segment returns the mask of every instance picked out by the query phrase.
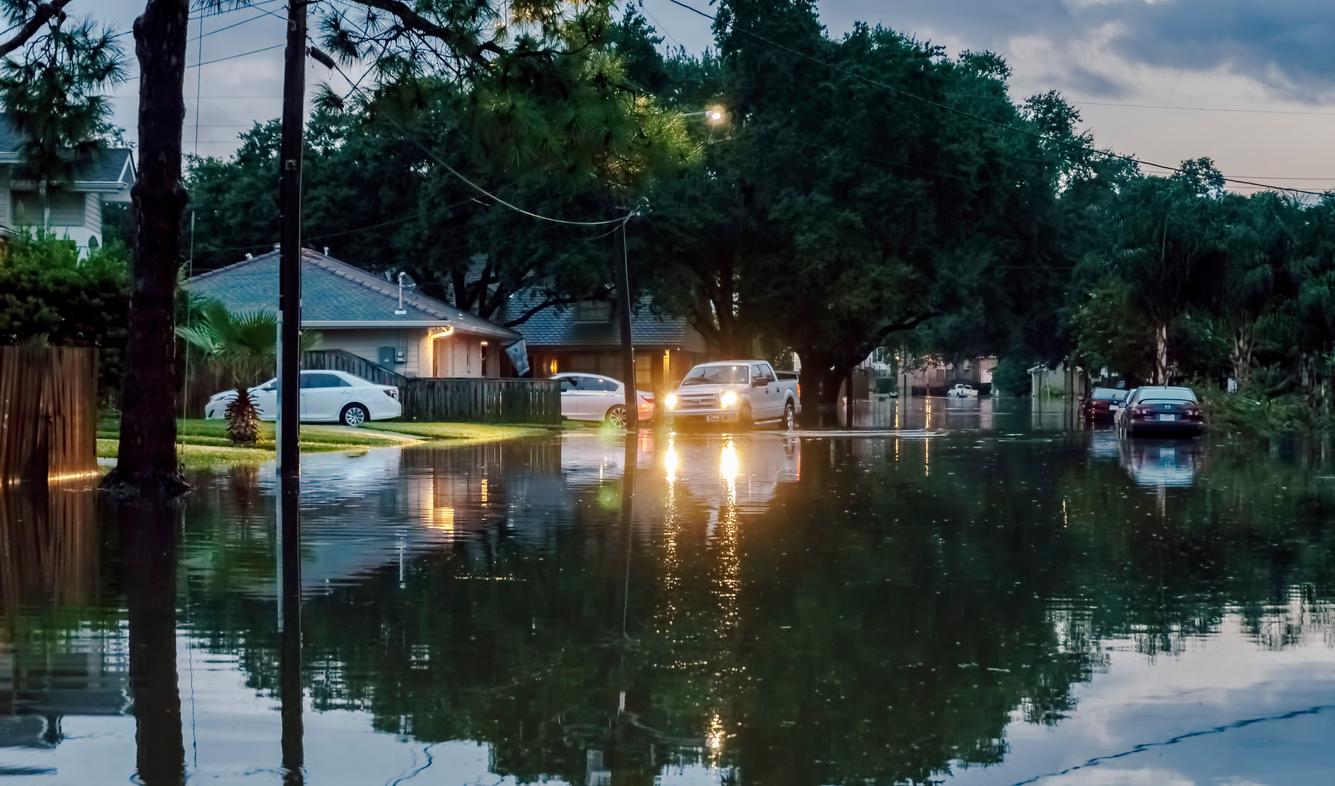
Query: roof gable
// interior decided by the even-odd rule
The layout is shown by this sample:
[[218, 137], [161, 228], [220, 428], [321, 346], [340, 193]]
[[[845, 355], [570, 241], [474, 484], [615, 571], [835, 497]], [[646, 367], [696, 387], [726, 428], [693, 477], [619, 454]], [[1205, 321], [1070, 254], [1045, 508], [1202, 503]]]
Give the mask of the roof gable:
[[[115, 189], [128, 188], [132, 185], [135, 175], [132, 150], [122, 147], [106, 147], [96, 152], [90, 159], [79, 164], [72, 178], [74, 187], [91, 187], [95, 191], [98, 187]], [[19, 152], [25, 139], [15, 128], [6, 115], [0, 114], [0, 164], [17, 164], [20, 160]]]
[[[518, 334], [440, 301], [406, 289], [403, 296], [403, 313], [399, 313], [398, 286], [364, 270], [310, 249], [302, 249], [302, 322], [313, 327], [396, 327], [452, 326], [461, 332], [507, 340], [518, 340]], [[190, 278], [185, 285], [191, 292], [219, 300], [231, 311], [277, 310], [279, 255], [277, 250]]]

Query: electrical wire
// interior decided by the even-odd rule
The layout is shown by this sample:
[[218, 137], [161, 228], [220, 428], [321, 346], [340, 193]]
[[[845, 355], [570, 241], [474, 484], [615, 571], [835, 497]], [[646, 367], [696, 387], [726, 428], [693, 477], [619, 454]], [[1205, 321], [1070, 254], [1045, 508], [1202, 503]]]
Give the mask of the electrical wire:
[[[793, 48], [746, 29], [735, 26], [734, 30], [767, 45], [812, 62], [852, 78], [885, 90], [899, 97], [907, 99], [1002, 130], [1017, 133], [1051, 143], [1077, 148], [1098, 155], [1176, 173], [1183, 173], [1180, 167], [1162, 164], [1107, 150], [1100, 150], [1078, 142], [1056, 139], [1040, 132], [1014, 126], [931, 99], [914, 94], [827, 60]], [[1268, 189], [1315, 196], [1324, 196], [1323, 192], [1265, 184], [1239, 178], [1224, 176], [1223, 181], [1231, 183], [1263, 187]], [[716, 23], [717, 17], [679, 0], [666, 0], [674, 5]]]
[[255, 49], [205, 61], [185, 66], [188, 68], [198, 68], [204, 66], [232, 60], [252, 55], [270, 51], [284, 47], [286, 43], [280, 43], [269, 46]]
[[[512, 203], [489, 191], [466, 176], [441, 158], [425, 144], [415, 137], [408, 134], [406, 129], [392, 117], [384, 116], [386, 121], [400, 130], [404, 139], [420, 149], [438, 165], [465, 184], [494, 202], [512, 211], [533, 219], [568, 226], [597, 227], [618, 224], [623, 225], [637, 214], [637, 210], [631, 210], [623, 216], [600, 220], [573, 220], [549, 216], [528, 210]], [[354, 92], [366, 95], [365, 90], [358, 86], [335, 61], [333, 68], [352, 88]], [[316, 43], [308, 37], [312, 46]]]

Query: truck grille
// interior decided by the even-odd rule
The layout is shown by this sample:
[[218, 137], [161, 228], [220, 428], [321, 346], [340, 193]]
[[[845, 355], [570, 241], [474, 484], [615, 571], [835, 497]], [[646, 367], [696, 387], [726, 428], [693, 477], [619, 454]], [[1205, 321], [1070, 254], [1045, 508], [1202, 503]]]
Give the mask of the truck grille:
[[717, 408], [717, 396], [714, 394], [700, 394], [688, 395], [679, 395], [679, 400], [678, 405], [679, 409], [710, 409]]

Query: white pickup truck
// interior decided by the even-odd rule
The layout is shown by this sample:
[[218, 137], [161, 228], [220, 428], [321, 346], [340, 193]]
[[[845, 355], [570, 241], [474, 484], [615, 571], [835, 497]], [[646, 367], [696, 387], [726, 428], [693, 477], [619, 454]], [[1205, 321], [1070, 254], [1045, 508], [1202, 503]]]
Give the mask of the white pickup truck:
[[766, 360], [733, 360], [699, 364], [689, 371], [675, 392], [667, 395], [664, 404], [676, 422], [733, 423], [745, 426], [756, 422], [777, 421], [792, 429], [801, 410], [800, 389], [794, 374], [776, 373]]

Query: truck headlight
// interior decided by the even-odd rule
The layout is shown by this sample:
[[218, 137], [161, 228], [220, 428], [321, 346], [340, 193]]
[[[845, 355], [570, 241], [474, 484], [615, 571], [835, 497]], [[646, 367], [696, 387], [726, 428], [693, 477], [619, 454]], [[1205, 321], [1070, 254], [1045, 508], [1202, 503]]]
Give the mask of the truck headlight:
[[678, 403], [678, 397], [676, 393], [668, 393], [664, 399], [664, 405], [668, 411], [676, 410]]
[[735, 407], [739, 399], [735, 391], [724, 391], [720, 397], [720, 404], [721, 408], [728, 409]]

